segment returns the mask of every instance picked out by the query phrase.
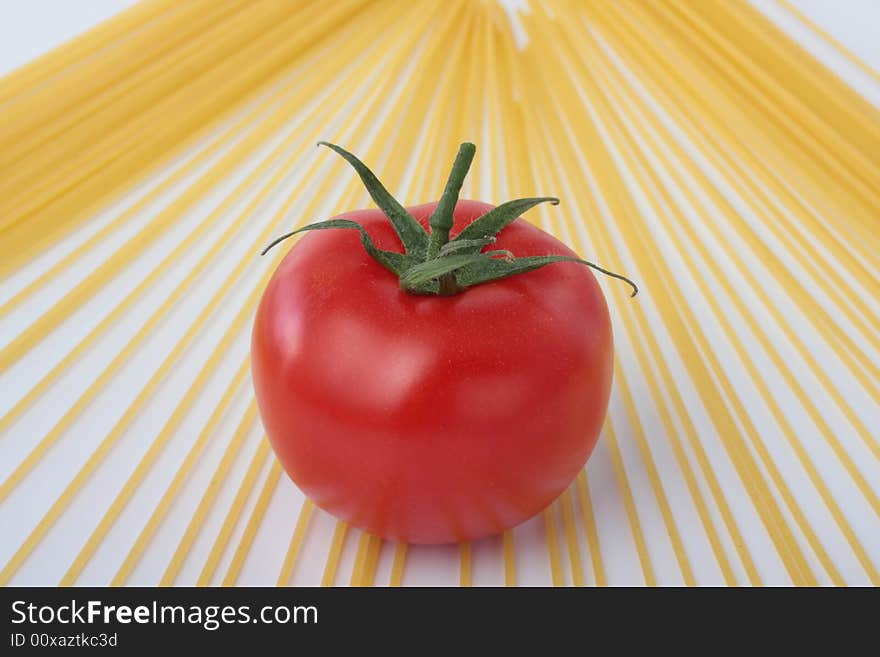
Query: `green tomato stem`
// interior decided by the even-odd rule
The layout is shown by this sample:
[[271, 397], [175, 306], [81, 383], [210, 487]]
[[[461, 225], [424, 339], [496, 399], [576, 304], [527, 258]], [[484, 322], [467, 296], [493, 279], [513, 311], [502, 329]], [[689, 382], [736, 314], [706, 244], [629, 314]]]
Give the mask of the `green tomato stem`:
[[431, 231], [429, 236], [422, 226], [386, 189], [371, 170], [353, 154], [334, 144], [319, 142], [342, 156], [356, 171], [373, 199], [386, 216], [403, 244], [406, 253], [380, 250], [367, 232], [357, 221], [337, 219], [314, 223], [279, 237], [266, 247], [264, 254], [275, 245], [301, 231], [344, 228], [358, 230], [365, 250], [375, 260], [398, 277], [402, 289], [412, 294], [450, 296], [463, 292], [470, 287], [524, 273], [558, 262], [576, 262], [629, 284], [635, 297], [639, 288], [629, 278], [577, 257], [555, 255], [518, 257], [506, 250], [482, 251], [484, 247], [495, 241], [495, 236], [522, 213], [541, 203], [559, 204], [559, 200], [553, 197], [542, 197], [518, 199], [501, 204], [470, 223], [450, 243], [449, 234], [454, 222], [454, 212], [464, 180], [474, 159], [476, 147], [471, 143], [461, 144], [441, 199], [429, 219]]
[[430, 217], [429, 222], [431, 229], [427, 251], [427, 259], [437, 257], [441, 249], [449, 240], [449, 234], [454, 222], [454, 209], [459, 197], [460, 191], [466, 176], [474, 159], [476, 148], [474, 144], [465, 142], [461, 144], [444, 191], [434, 211]]

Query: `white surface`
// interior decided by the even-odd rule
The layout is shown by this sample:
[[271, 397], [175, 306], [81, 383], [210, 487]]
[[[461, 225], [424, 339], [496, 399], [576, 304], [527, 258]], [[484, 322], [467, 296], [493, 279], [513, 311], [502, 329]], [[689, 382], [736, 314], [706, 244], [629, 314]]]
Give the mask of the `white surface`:
[[27, 62], [56, 47], [121, 11], [135, 4], [137, 0], [0, 0], [0, 77]]
[[[795, 6], [817, 24], [845, 45], [864, 61], [876, 69], [880, 68], [880, 3], [876, 0], [792, 0]], [[773, 0], [762, 0], [756, 4], [762, 8], [773, 3]]]

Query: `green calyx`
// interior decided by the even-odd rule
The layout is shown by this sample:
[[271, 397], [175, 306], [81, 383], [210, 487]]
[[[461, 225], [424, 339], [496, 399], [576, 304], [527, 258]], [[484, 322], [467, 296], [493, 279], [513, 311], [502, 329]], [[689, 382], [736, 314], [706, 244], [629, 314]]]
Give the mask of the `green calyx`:
[[369, 255], [399, 278], [401, 288], [413, 294], [448, 296], [459, 293], [470, 287], [526, 272], [557, 262], [576, 262], [628, 283], [633, 289], [631, 296], [637, 295], [638, 288], [631, 280], [588, 261], [573, 257], [555, 255], [518, 257], [506, 250], [482, 250], [494, 242], [498, 233], [526, 211], [541, 203], [559, 204], [559, 199], [549, 197], [516, 199], [502, 204], [473, 221], [450, 241], [449, 234], [453, 225], [454, 211], [462, 185], [475, 155], [476, 147], [469, 142], [461, 145], [442, 196], [429, 219], [430, 233], [391, 195], [369, 168], [354, 155], [338, 146], [327, 142], [318, 142], [339, 154], [355, 169], [375, 203], [385, 214], [404, 246], [405, 253], [379, 249], [365, 229], [356, 221], [339, 219], [317, 222], [280, 236], [265, 248], [262, 255], [287, 238], [304, 231], [343, 228], [359, 230], [363, 247]]

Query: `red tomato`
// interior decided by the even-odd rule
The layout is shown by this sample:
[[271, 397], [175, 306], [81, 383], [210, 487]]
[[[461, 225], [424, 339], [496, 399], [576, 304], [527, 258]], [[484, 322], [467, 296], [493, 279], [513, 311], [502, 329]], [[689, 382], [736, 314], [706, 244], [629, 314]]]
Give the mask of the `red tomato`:
[[[612, 333], [607, 304], [592, 272], [581, 264], [564, 262], [474, 287], [453, 296], [418, 296], [402, 290], [396, 277], [366, 254], [356, 231], [328, 230], [306, 234], [281, 262], [261, 300], [252, 335], [252, 371], [258, 405], [271, 444], [290, 478], [320, 507], [347, 522], [386, 539], [414, 543], [442, 543], [477, 539], [513, 527], [544, 509], [570, 484], [594, 449], [606, 412], [612, 377]], [[492, 249], [507, 249], [518, 255], [576, 255], [558, 240], [519, 218], [500, 232]], [[381, 210], [365, 210], [340, 215], [363, 224], [379, 248], [402, 251], [401, 243]], [[455, 205], [453, 235], [493, 206], [463, 199]], [[435, 203], [408, 209], [425, 226]]]

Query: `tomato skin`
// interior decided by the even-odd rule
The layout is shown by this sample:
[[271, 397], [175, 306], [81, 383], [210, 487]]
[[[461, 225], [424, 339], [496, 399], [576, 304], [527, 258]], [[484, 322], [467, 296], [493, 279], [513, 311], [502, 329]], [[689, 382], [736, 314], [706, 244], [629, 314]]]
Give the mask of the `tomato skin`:
[[[307, 233], [282, 261], [265, 290], [257, 312], [252, 337], [252, 373], [259, 410], [271, 445], [288, 475], [314, 503], [342, 520], [386, 539], [412, 543], [444, 543], [477, 539], [513, 527], [541, 511], [571, 483], [593, 450], [606, 413], [612, 377], [613, 349], [611, 325], [605, 299], [591, 271], [583, 265], [565, 262], [477, 286], [451, 297], [417, 296], [401, 290], [397, 278], [365, 253], [356, 230], [327, 230]], [[500, 232], [492, 249], [508, 249], [516, 255], [576, 255], [556, 239], [519, 218]], [[381, 210], [364, 210], [339, 215], [362, 223], [381, 249], [404, 250]], [[456, 206], [452, 236], [493, 206], [463, 199]], [[436, 203], [408, 208], [424, 226]]]

